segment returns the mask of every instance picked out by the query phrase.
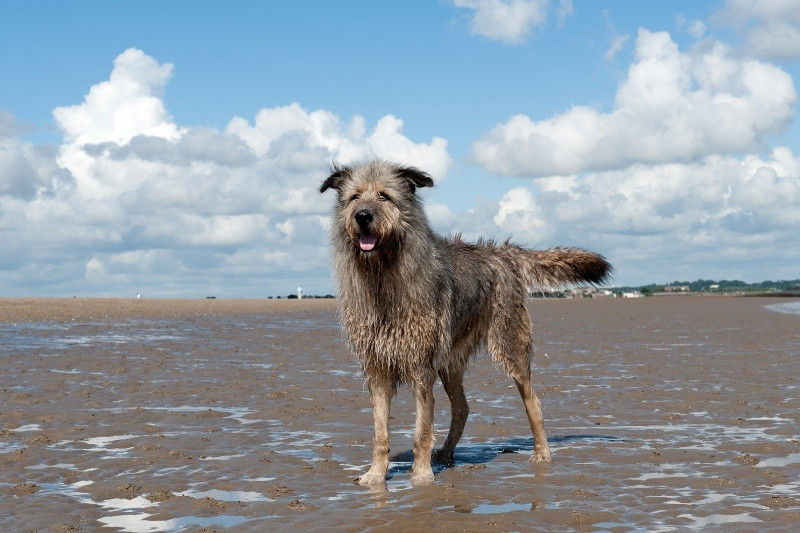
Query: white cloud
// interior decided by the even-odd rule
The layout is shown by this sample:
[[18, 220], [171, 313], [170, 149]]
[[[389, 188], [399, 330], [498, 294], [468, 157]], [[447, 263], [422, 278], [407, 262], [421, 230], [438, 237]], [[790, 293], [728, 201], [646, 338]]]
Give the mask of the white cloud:
[[125, 51], [114, 60], [114, 68], [108, 81], [102, 82], [92, 87], [82, 104], [55, 108], [53, 114], [68, 143], [83, 144], [107, 141], [124, 144], [137, 135], [145, 135], [173, 139], [180, 135], [180, 131], [169, 116], [162, 101], [163, 92], [174, 68], [169, 64], [159, 65], [156, 60], [137, 49], [132, 48]]
[[494, 223], [501, 228], [508, 229], [512, 231], [519, 228], [524, 228], [524, 232], [529, 235], [535, 235], [538, 242], [547, 238], [551, 232], [548, 222], [542, 217], [543, 211], [537, 204], [531, 191], [521, 187], [508, 191], [499, 202], [497, 213], [493, 219]]
[[696, 40], [702, 39], [705, 35], [707, 31], [707, 26], [705, 21], [701, 20], [689, 20], [681, 14], [676, 17], [676, 23], [677, 27], [685, 31]]
[[789, 58], [794, 59], [800, 57], [800, 29], [798, 25], [779, 20], [762, 24], [751, 30], [748, 39], [748, 51], [757, 57], [776, 58]]
[[[550, 5], [550, 0], [452, 0], [455, 6], [474, 10], [470, 25], [473, 34], [480, 35], [512, 45], [524, 42], [534, 27], [541, 26], [546, 22]], [[572, 0], [561, 0], [556, 11], [556, 17], [559, 23], [563, 23], [564, 19], [573, 13]]]
[[745, 51], [752, 56], [773, 59], [788, 59], [800, 57], [800, 4], [792, 0], [727, 0], [723, 8], [714, 18], [733, 25], [743, 30], [746, 36]]
[[793, 117], [796, 94], [791, 77], [777, 66], [755, 60], [740, 60], [723, 43], [708, 41], [690, 53], [680, 52], [676, 43], [664, 32], [654, 33], [640, 28], [636, 44], [636, 57], [617, 93], [613, 110], [607, 114], [585, 106], [577, 106], [554, 118], [536, 121], [525, 115], [518, 115], [497, 126], [473, 144], [472, 154], [475, 161], [488, 171], [505, 175], [532, 176], [564, 175], [584, 171], [614, 169], [637, 163], [692, 162], [711, 154], [729, 154], [758, 150], [766, 135], [780, 133]]
[[32, 200], [38, 197], [45, 197], [53, 194], [57, 191], [69, 189], [74, 185], [74, 179], [68, 171], [55, 164], [53, 148], [48, 146], [37, 146], [32, 143], [21, 140], [18, 136], [25, 133], [27, 128], [19, 124], [14, 116], [9, 112], [0, 110], [0, 196], [4, 195], [25, 200]]
[[700, 20], [694, 20], [688, 27], [688, 31], [691, 36], [698, 40], [705, 36], [707, 29], [706, 23]]
[[383, 156], [416, 166], [444, 178], [452, 162], [444, 139], [434, 138], [428, 143], [415, 143], [402, 134], [403, 121], [387, 114], [370, 129], [360, 116], [346, 122], [328, 110], [307, 111], [298, 104], [258, 110], [252, 123], [234, 116], [225, 130], [177, 125], [167, 111], [162, 98], [173, 68], [133, 48], [117, 56], [109, 79], [91, 87], [82, 103], [53, 110], [65, 142], [59, 146], [37, 146], [19, 138], [24, 132], [10, 113], [0, 113], [0, 238], [5, 245], [0, 264], [6, 282], [13, 280], [15, 290], [51, 293], [185, 295], [187, 290], [251, 293], [254, 286], [264, 286], [264, 294], [281, 294], [279, 287], [296, 287], [300, 280], [309, 293], [331, 290], [328, 272], [328, 220], [333, 198], [318, 191], [333, 159], [345, 162]]
[[556, 19], [559, 24], [564, 24], [565, 20], [570, 16], [574, 15], [574, 9], [573, 5], [572, 0], [559, 0], [559, 5], [556, 11]]
[[92, 258], [86, 263], [85, 278], [90, 281], [103, 280], [106, 274], [106, 269], [104, 264], [96, 258]]
[[414, 143], [402, 134], [403, 121], [391, 115], [387, 115], [379, 120], [372, 135], [365, 140], [372, 153], [379, 158], [403, 162], [412, 162], [440, 180], [445, 178], [452, 161], [447, 152], [447, 140], [435, 136], [430, 144], [422, 144]]
[[469, 239], [481, 235], [502, 240], [510, 236], [517, 243], [539, 248], [561, 245], [585, 247], [606, 254], [617, 267], [620, 283], [670, 282], [676, 279], [693, 280], [700, 275], [713, 279], [744, 279], [751, 282], [766, 279], [795, 279], [800, 253], [795, 243], [800, 229], [800, 214], [795, 206], [800, 202], [800, 158], [785, 146], [772, 149], [768, 157], [716, 155], [692, 163], [638, 164], [622, 169], [587, 173], [577, 176], [542, 178], [527, 181], [508, 191], [497, 201], [460, 214], [449, 213], [436, 206], [430, 218], [437, 230], [444, 232], [463, 231]]
[[109, 79], [92, 87], [81, 104], [55, 108], [53, 115], [65, 141], [61, 148], [58, 164], [72, 173], [83, 195], [96, 199], [112, 198], [122, 188], [138, 183], [137, 176], [146, 176], [146, 170], [139, 168], [134, 172], [119, 174], [104, 171], [108, 168], [98, 168], [93, 157], [84, 150], [84, 146], [95, 143], [113, 143], [123, 146], [137, 136], [144, 136], [170, 140], [177, 140], [183, 133], [168, 114], [161, 98], [172, 71], [171, 64], [159, 65], [157, 61], [140, 50], [132, 48], [125, 51], [114, 60], [114, 67]]
[[604, 54], [604, 58], [609, 61], [613, 62], [616, 58], [617, 54], [621, 51], [628, 40], [630, 36], [626, 35], [617, 35], [612, 38], [608, 49]]
[[389, 114], [379, 119], [372, 133], [368, 134], [362, 117], [355, 117], [348, 123], [343, 123], [339, 117], [330, 112], [321, 110], [309, 112], [296, 103], [287, 106], [270, 109], [262, 109], [256, 116], [253, 125], [241, 117], [235, 117], [227, 126], [226, 133], [240, 138], [262, 158], [270, 159], [283, 168], [300, 169], [307, 165], [309, 152], [315, 152], [324, 158], [344, 163], [360, 161], [376, 157], [391, 159], [418, 166], [441, 179], [445, 177], [452, 161], [447, 151], [447, 140], [435, 136], [429, 144], [414, 143], [402, 134], [403, 121]]

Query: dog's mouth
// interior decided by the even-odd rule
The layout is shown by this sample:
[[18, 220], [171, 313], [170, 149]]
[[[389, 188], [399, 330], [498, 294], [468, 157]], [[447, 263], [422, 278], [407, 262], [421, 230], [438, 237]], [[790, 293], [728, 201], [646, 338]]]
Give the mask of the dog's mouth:
[[376, 237], [368, 233], [361, 233], [359, 236], [359, 246], [362, 251], [367, 252], [372, 251], [375, 247], [377, 243]]

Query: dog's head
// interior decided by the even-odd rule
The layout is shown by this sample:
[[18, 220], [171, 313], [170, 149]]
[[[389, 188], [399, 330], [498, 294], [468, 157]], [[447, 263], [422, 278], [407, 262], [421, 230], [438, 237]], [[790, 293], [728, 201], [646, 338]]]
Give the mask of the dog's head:
[[338, 201], [335, 211], [337, 230], [345, 232], [355, 253], [365, 259], [373, 255], [390, 255], [415, 217], [427, 227], [420, 203], [415, 193], [418, 187], [433, 187], [433, 180], [429, 175], [415, 168], [397, 165], [383, 161], [374, 161], [366, 164], [351, 166], [333, 166], [331, 175], [323, 182], [319, 192], [324, 192], [330, 188], [338, 191]]

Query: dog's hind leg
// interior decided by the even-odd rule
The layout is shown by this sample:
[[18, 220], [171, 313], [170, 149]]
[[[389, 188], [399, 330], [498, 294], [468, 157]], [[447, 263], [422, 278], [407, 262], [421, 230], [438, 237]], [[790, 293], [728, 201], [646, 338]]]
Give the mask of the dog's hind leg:
[[370, 399], [373, 411], [374, 427], [373, 460], [369, 471], [357, 480], [360, 485], [372, 485], [385, 484], [388, 467], [389, 439], [388, 424], [391, 401], [394, 391], [392, 384], [386, 379], [378, 379], [369, 381]]
[[433, 387], [436, 379], [436, 373], [431, 369], [411, 381], [411, 385], [416, 405], [416, 419], [413, 450], [414, 456], [412, 468], [411, 483], [419, 485], [433, 483], [434, 479], [431, 464], [431, 455], [434, 439], [433, 427], [434, 401]]
[[533, 435], [534, 439], [534, 449], [530, 459], [531, 462], [551, 462], [551, 454], [547, 440], [544, 424], [543, 415], [540, 402], [531, 384], [529, 371], [528, 375], [521, 378], [514, 376], [513, 378], [525, 405], [526, 412]]
[[551, 455], [546, 435], [541, 404], [531, 384], [531, 362], [533, 347], [531, 337], [532, 321], [522, 301], [516, 306], [510, 305], [504, 308], [494, 317], [487, 336], [489, 350], [495, 360], [501, 363], [515, 383], [524, 403], [527, 417], [534, 437], [534, 449], [529, 461], [536, 462], [551, 462]]
[[462, 435], [469, 412], [469, 408], [463, 387], [463, 382], [464, 368], [460, 369], [447, 371], [443, 370], [438, 373], [451, 404], [451, 420], [449, 432], [442, 448], [436, 452], [434, 459], [436, 462], [450, 466], [454, 465], [454, 450]]

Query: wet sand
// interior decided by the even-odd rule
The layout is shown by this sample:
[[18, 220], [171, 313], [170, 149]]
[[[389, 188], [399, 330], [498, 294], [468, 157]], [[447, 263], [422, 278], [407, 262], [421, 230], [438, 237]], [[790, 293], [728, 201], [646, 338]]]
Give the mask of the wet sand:
[[[538, 531], [665, 531], [676, 530], [795, 531], [800, 523], [800, 317], [765, 307], [789, 302], [782, 299], [689, 296], [639, 299], [533, 300], [529, 305], [535, 327], [534, 383], [542, 400], [554, 463], [542, 465], [527, 463], [533, 441], [513, 383], [480, 355], [465, 378], [471, 413], [453, 468], [438, 469], [434, 486], [413, 488], [409, 482], [414, 407], [407, 389], [401, 389], [393, 404], [391, 476], [383, 492], [354, 485], [371, 458], [372, 424], [368, 398], [358, 366], [340, 343], [333, 300], [172, 300], [0, 299], [0, 531], [259, 531], [295, 529], [309, 531]], [[439, 444], [446, 436], [449, 407], [441, 386], [437, 386], [436, 433]]]

